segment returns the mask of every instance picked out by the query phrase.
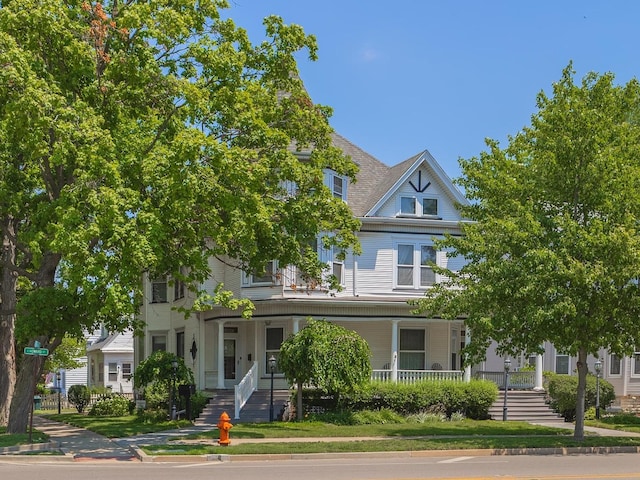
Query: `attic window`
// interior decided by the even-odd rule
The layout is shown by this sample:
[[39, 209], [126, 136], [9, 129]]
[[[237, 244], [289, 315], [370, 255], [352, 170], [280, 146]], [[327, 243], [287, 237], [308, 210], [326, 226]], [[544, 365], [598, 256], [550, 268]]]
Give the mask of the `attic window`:
[[333, 178], [332, 192], [334, 197], [339, 198], [344, 200], [344, 180], [341, 176], [334, 175]]
[[427, 216], [431, 217], [438, 216], [438, 199], [430, 197], [400, 197], [400, 216]]
[[422, 198], [422, 215], [431, 215], [435, 216], [438, 215], [438, 203], [437, 199], [433, 198]]

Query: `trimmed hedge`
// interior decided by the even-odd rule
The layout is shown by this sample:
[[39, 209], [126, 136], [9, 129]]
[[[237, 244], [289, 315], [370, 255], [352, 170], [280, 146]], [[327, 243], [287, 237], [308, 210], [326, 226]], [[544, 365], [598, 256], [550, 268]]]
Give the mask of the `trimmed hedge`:
[[473, 380], [469, 382], [445, 381], [425, 381], [409, 384], [382, 382], [373, 382], [355, 394], [341, 396], [340, 403], [336, 404], [332, 398], [313, 390], [304, 390], [305, 399], [303, 403], [308, 410], [333, 411], [347, 410], [351, 411], [374, 410], [390, 410], [405, 416], [428, 411], [443, 413], [448, 418], [457, 413], [462, 413], [466, 418], [477, 419], [484, 419], [489, 418], [489, 409], [498, 396], [497, 386], [492, 382], [481, 380]]
[[[564, 417], [565, 421], [574, 421], [576, 416], [576, 405], [577, 397], [578, 377], [573, 375], [549, 374], [546, 374], [546, 388], [550, 401], [550, 406], [557, 412]], [[600, 394], [600, 406], [602, 411], [612, 404], [615, 399], [615, 392], [613, 386], [606, 380], [600, 378], [599, 382]], [[585, 394], [585, 412], [591, 407], [595, 407], [596, 401], [596, 377], [591, 374], [587, 376], [587, 382]]]
[[69, 402], [77, 409], [78, 413], [83, 413], [84, 409], [89, 405], [91, 399], [91, 395], [89, 389], [86, 385], [77, 384], [70, 387], [67, 393], [67, 397]]

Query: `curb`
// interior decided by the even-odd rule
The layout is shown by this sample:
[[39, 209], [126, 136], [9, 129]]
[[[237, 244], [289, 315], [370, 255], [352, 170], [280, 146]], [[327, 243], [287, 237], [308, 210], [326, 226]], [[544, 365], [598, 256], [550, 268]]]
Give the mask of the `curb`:
[[598, 455], [629, 453], [635, 454], [640, 453], [640, 447], [631, 446], [609, 447], [578, 447], [503, 449], [472, 449], [438, 450], [406, 451], [327, 453], [273, 454], [241, 454], [235, 455], [227, 454], [185, 455], [149, 455], [137, 446], [132, 446], [135, 455], [140, 461], [149, 463], [158, 462], [170, 462], [201, 463], [214, 461], [221, 462], [272, 461], [303, 460], [334, 459], [365, 458], [407, 458], [457, 456], [473, 456], [478, 457], [528, 455], [555, 455], [559, 456], [593, 454]]

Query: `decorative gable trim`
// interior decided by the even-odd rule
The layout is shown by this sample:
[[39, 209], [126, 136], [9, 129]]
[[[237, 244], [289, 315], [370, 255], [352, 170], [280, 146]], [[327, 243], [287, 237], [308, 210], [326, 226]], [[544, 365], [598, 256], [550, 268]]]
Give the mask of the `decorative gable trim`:
[[424, 182], [419, 171], [419, 185], [416, 185], [409, 180], [414, 173], [424, 164], [428, 167], [435, 177], [441, 184], [453, 199], [458, 203], [467, 205], [468, 201], [456, 187], [432, 155], [425, 149], [408, 168], [402, 174], [389, 190], [376, 202], [370, 210], [365, 213], [365, 217], [374, 216], [377, 211], [394, 195], [403, 184], [410, 182], [414, 189], [426, 189], [425, 185], [428, 186], [428, 182]]

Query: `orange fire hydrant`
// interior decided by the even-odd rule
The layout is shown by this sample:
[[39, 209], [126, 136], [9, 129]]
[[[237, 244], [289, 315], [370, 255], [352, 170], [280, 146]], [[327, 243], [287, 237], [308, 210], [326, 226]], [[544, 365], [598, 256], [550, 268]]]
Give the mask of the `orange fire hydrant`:
[[228, 412], [223, 412], [220, 416], [218, 421], [217, 426], [219, 430], [219, 445], [223, 446], [227, 446], [230, 444], [229, 431], [233, 426], [230, 422], [230, 418], [227, 413]]

